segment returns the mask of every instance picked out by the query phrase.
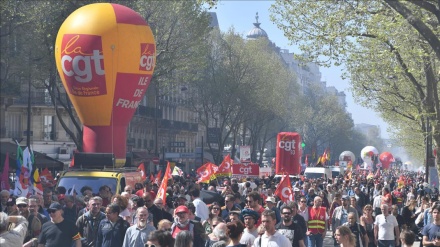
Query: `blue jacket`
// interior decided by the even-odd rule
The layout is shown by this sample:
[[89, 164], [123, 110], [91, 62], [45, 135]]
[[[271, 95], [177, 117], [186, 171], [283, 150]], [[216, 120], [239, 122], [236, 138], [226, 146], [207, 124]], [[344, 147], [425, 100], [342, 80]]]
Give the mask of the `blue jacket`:
[[122, 247], [125, 235], [125, 234], [130, 225], [128, 222], [119, 217], [114, 226], [111, 223], [107, 218], [101, 221], [99, 226], [97, 239], [95, 247]]

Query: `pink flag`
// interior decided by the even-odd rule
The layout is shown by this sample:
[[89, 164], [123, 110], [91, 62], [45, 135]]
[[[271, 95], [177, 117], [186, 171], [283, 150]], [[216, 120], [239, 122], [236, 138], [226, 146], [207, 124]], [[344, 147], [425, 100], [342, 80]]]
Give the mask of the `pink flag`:
[[3, 171], [3, 172], [0, 177], [0, 190], [5, 190], [9, 191], [10, 190], [9, 177], [9, 155], [10, 154], [6, 153], [6, 157], [4, 166]]

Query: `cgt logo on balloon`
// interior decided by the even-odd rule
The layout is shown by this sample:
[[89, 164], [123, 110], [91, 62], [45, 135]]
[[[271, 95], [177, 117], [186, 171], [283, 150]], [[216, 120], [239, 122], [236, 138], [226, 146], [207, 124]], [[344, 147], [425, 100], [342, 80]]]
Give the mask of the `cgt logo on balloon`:
[[83, 34], [65, 34], [62, 40], [61, 67], [69, 92], [74, 95], [88, 97], [93, 96], [106, 95], [106, 84], [105, 77], [104, 60], [101, 37], [100, 36]]
[[154, 44], [142, 43], [141, 44], [141, 55], [139, 67], [139, 70], [146, 71], [150, 72], [153, 71], [155, 63], [155, 48]]

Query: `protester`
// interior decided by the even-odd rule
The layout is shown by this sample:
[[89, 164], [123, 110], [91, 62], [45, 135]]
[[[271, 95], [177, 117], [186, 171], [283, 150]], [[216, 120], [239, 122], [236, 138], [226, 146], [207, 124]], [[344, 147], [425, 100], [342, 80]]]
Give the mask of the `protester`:
[[353, 212], [348, 214], [348, 221], [344, 224], [342, 225], [349, 227], [350, 231], [355, 235], [356, 241], [356, 247], [367, 246], [368, 246], [369, 239], [366, 232], [365, 228], [357, 222], [357, 215]]
[[146, 244], [144, 245], [147, 247], [159, 246], [162, 247], [174, 247], [174, 239], [169, 231], [157, 230], [152, 232], [151, 232], [148, 238], [148, 240]]
[[198, 221], [204, 221], [208, 219], [209, 217], [209, 211], [207, 206], [200, 198], [200, 190], [196, 188], [194, 188], [188, 192], [191, 197], [192, 203], [194, 204], [195, 208], [195, 215], [201, 219]]
[[[5, 247], [13, 247], [22, 246], [23, 242], [25, 238], [28, 226], [28, 221], [22, 216], [8, 216], [5, 212], [0, 212], [0, 246]], [[12, 229], [8, 231], [8, 227], [11, 222], [16, 226]]]
[[221, 241], [222, 244], [226, 245], [229, 241], [227, 234], [227, 227], [226, 223], [220, 222], [213, 228], [213, 229], [212, 233], [209, 234], [207, 239], [205, 243], [205, 247], [212, 247], [215, 245], [213, 244], [218, 245], [217, 243]]
[[74, 223], [63, 218], [63, 207], [59, 203], [55, 202], [49, 206], [48, 211], [50, 215], [51, 221], [47, 222], [43, 224], [41, 233], [38, 239], [38, 245], [42, 245], [46, 247], [71, 247], [73, 243], [77, 247], [81, 247], [81, 236], [78, 229]]
[[278, 232], [275, 227], [276, 223], [276, 219], [275, 212], [271, 210], [263, 210], [261, 217], [262, 226], [264, 227], [264, 233], [256, 238], [252, 247], [270, 246], [287, 247], [291, 247], [292, 245], [288, 238]]
[[137, 209], [136, 214], [138, 219], [137, 224], [132, 226], [128, 228], [125, 234], [123, 245], [123, 247], [142, 247], [147, 243], [149, 234], [154, 231], [157, 230], [152, 226], [147, 224], [148, 215], [148, 211], [146, 207], [141, 207]]
[[423, 236], [423, 245], [426, 246], [440, 246], [440, 238], [439, 234], [440, 230], [440, 205], [435, 205], [432, 209], [431, 214], [432, 212], [433, 222], [425, 226], [424, 227], [422, 232]]
[[405, 230], [401, 232], [400, 236], [400, 240], [402, 245], [400, 246], [405, 247], [412, 247], [414, 242], [415, 242], [416, 236], [412, 231]]
[[108, 204], [105, 210], [106, 219], [102, 220], [99, 225], [97, 238], [95, 247], [101, 246], [104, 247], [122, 247], [126, 231], [130, 227], [129, 223], [119, 216], [120, 212], [120, 208], [118, 204]]
[[397, 246], [400, 244], [399, 236], [400, 234], [398, 223], [395, 217], [389, 214], [388, 204], [382, 204], [381, 207], [382, 214], [376, 216], [374, 225], [375, 241], [376, 246], [382, 247]]
[[365, 229], [367, 233], [368, 239], [369, 237], [368, 247], [373, 247], [375, 246], [374, 239], [375, 239], [374, 232], [374, 218], [372, 215], [373, 209], [371, 205], [367, 204], [365, 207], [364, 205], [363, 214], [360, 218], [360, 225], [362, 225]]
[[203, 226], [206, 234], [210, 234], [215, 226], [213, 227], [212, 228], [213, 220], [215, 218], [218, 223], [218, 218], [222, 216], [220, 216], [221, 212], [221, 207], [218, 202], [213, 202], [209, 207], [209, 211], [210, 213], [208, 219], [203, 222], [202, 223]]
[[192, 247], [193, 245], [193, 238], [192, 234], [188, 231], [184, 230], [186, 231], [180, 231], [176, 236], [175, 243], [174, 247]]
[[[265, 210], [263, 209], [265, 208], [260, 205], [261, 197], [259, 193], [255, 191], [253, 191], [248, 194], [245, 201], [246, 205], [246, 207], [251, 209], [261, 215], [261, 213]], [[260, 219], [256, 224], [258, 227], [261, 223], [261, 217]]]
[[258, 221], [260, 217], [258, 213], [250, 209], [243, 209], [241, 213], [243, 217], [245, 227], [243, 231], [243, 235], [241, 236], [240, 243], [245, 245], [249, 247], [253, 245], [254, 242], [258, 235], [258, 230], [256, 224]]
[[102, 204], [102, 197], [97, 196], [90, 199], [88, 203], [90, 210], [80, 216], [76, 222], [76, 226], [77, 226], [82, 237], [82, 247], [95, 247], [98, 232], [98, 228], [100, 224], [100, 222], [106, 218], [105, 213], [100, 211]]
[[355, 247], [356, 245], [356, 240], [354, 235], [347, 226], [339, 226], [335, 231], [335, 236], [336, 240], [340, 245], [340, 247]]
[[7, 212], [7, 205], [6, 205], [10, 197], [10, 195], [9, 191], [5, 190], [1, 190], [3, 191], [0, 191], [0, 212], [8, 213]]
[[222, 217], [224, 221], [228, 221], [230, 211], [237, 211], [241, 210], [234, 204], [235, 199], [234, 195], [230, 194], [229, 194], [225, 196], [225, 206], [222, 207], [221, 216]]
[[[247, 245], [245, 244], [241, 244], [240, 242], [241, 236], [242, 238], [244, 228], [243, 224], [239, 221], [237, 222], [231, 222], [227, 223], [227, 236], [228, 236], [230, 240], [228, 244], [225, 246], [238, 247], [247, 247]], [[212, 246], [214, 247], [218, 247], [220, 246], [214, 245]]]
[[43, 224], [49, 221], [49, 218], [39, 213], [38, 212], [38, 206], [39, 208], [37, 201], [39, 199], [31, 198], [27, 200], [28, 202], [28, 218], [27, 216], [28, 224], [28, 231], [25, 239], [23, 247], [32, 246], [34, 245], [34, 243], [38, 242], [38, 237], [41, 232]]
[[304, 236], [303, 231], [300, 226], [293, 221], [292, 212], [293, 211], [291, 207], [287, 205], [283, 205], [281, 209], [282, 219], [280, 223], [276, 225], [276, 230], [281, 234], [287, 237], [291, 243], [293, 247], [305, 247], [304, 240], [303, 241]]
[[200, 222], [190, 220], [189, 217], [189, 209], [185, 206], [180, 206], [176, 208], [175, 213], [176, 216], [173, 224], [171, 227], [172, 231], [171, 231], [173, 238], [176, 238], [177, 234], [182, 231], [189, 231], [192, 235], [194, 238], [193, 242], [195, 247], [196, 246], [204, 246], [205, 238], [205, 234], [203, 228], [203, 227]]
[[168, 221], [170, 220], [164, 219], [162, 220], [158, 223], [158, 229], [156, 230], [171, 231], [172, 222]]

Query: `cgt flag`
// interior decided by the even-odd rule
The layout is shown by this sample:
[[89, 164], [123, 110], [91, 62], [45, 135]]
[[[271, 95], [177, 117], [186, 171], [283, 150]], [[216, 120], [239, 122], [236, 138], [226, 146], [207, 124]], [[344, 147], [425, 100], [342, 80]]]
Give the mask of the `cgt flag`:
[[170, 163], [168, 162], [167, 166], [163, 179], [156, 196], [156, 199], [162, 199], [163, 202], [166, 202], [166, 192], [168, 183], [168, 179], [171, 178], [170, 173], [171, 175], [170, 167]]
[[218, 169], [218, 167], [214, 164], [209, 162], [198, 168], [196, 172], [199, 177], [197, 183], [209, 183], [213, 178], [213, 176]]
[[138, 167], [137, 171], [138, 170], [141, 174], [142, 178], [142, 180], [146, 180], [146, 176], [144, 163], [141, 163]]
[[215, 174], [216, 177], [223, 176], [229, 176], [229, 178], [232, 174], [232, 169], [233, 161], [230, 156], [229, 153], [224, 159], [222, 162], [218, 167], [218, 169]]
[[275, 192], [273, 193], [276, 195], [285, 203], [286, 203], [289, 201], [293, 201], [293, 190], [291, 185], [290, 178], [288, 175], [284, 175], [281, 180]]

